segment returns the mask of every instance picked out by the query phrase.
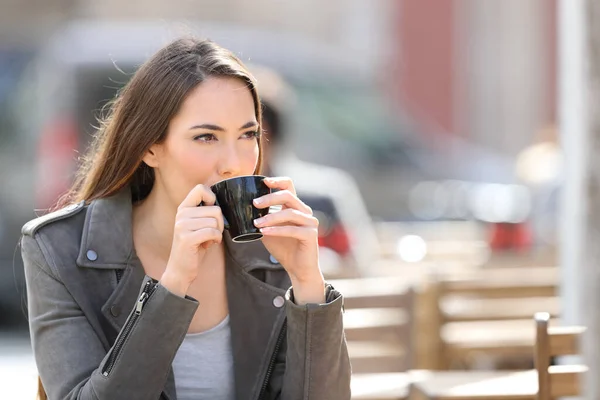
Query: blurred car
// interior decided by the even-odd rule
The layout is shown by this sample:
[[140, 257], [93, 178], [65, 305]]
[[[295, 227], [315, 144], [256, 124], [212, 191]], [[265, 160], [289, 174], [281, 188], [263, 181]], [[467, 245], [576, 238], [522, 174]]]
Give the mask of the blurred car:
[[0, 49], [0, 231], [0, 328], [9, 321], [17, 321], [23, 325], [25, 321], [24, 309], [21, 304], [24, 293], [22, 268], [20, 268], [18, 243], [20, 229], [24, 215], [23, 211], [28, 205], [32, 210], [31, 194], [31, 176], [28, 172], [29, 167], [21, 155], [23, 149], [22, 136], [12, 115], [15, 97], [19, 89], [18, 83], [21, 79], [26, 66], [33, 56], [33, 52], [28, 49], [15, 49]]

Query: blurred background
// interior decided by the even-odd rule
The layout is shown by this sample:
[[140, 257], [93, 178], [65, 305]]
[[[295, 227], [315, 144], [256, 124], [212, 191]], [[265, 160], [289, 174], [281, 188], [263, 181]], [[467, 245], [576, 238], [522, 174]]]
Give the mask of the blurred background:
[[556, 0], [331, 0], [327, 1], [239, 0], [129, 0], [0, 0], [0, 366], [23, 385], [18, 398], [32, 398], [35, 367], [29, 348], [23, 272], [18, 241], [22, 224], [44, 213], [69, 186], [78, 161], [88, 145], [101, 109], [147, 57], [175, 36], [190, 34], [208, 38], [235, 52], [256, 74], [267, 104], [277, 115], [268, 123], [278, 136], [271, 149], [273, 173], [291, 176], [298, 184], [299, 194], [312, 206], [321, 222], [321, 258], [326, 275], [333, 280], [392, 275], [417, 283], [425, 276], [453, 276], [477, 270], [510, 267], [557, 267], [558, 204], [564, 161], [557, 124], [558, 7]]

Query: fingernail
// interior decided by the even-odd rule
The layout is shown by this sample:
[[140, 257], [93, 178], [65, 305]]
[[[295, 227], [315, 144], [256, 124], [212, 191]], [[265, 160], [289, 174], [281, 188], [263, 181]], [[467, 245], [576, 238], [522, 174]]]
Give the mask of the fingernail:
[[263, 217], [259, 218], [258, 218], [254, 220], [254, 222], [256, 226], [260, 225], [265, 222], [265, 218]]
[[261, 198], [255, 198], [254, 201], [255, 204], [260, 204], [264, 202], [265, 201]]

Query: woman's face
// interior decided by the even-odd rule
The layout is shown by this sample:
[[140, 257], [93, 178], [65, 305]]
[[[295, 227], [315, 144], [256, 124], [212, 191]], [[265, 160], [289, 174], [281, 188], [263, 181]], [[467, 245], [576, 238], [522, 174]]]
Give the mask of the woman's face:
[[253, 99], [250, 91], [242, 80], [235, 78], [211, 77], [200, 84], [189, 93], [176, 116], [170, 121], [166, 138], [163, 143], [152, 146], [151, 150], [144, 160], [155, 170], [156, 178], [155, 189], [163, 189], [177, 207], [195, 185], [202, 184], [209, 186], [221, 180], [233, 177], [253, 174], [258, 163], [259, 151], [258, 139], [259, 131]]

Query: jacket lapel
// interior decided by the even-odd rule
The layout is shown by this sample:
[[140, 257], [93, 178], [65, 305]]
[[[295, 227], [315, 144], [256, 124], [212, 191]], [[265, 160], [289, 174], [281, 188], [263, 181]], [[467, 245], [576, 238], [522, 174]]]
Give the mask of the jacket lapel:
[[[230, 235], [226, 234], [227, 254], [227, 291], [230, 320], [236, 391], [236, 399], [256, 399], [259, 394], [278, 338], [286, 316], [284, 307], [281, 301], [285, 294], [285, 290], [268, 285], [248, 273], [248, 264], [257, 269], [261, 266], [258, 260], [244, 257], [244, 264], [240, 263], [238, 251], [246, 245], [235, 244], [228, 239]], [[261, 265], [266, 269], [275, 268], [264, 260]], [[256, 252], [251, 252], [256, 257]]]
[[[131, 190], [127, 187], [113, 196], [96, 200], [90, 204], [85, 221], [77, 263], [81, 267], [99, 270], [111, 270], [115, 272], [111, 277], [114, 289], [111, 294], [101, 308], [101, 312], [113, 329], [107, 332], [107, 338], [112, 344], [126, 321], [138, 297], [145, 274], [143, 267], [134, 250], [132, 232], [132, 213]], [[176, 400], [174, 376], [171, 367], [162, 395], [167, 400]], [[121, 270], [121, 279], [117, 282], [117, 270]]]
[[228, 294], [232, 344], [237, 399], [255, 399], [260, 391], [275, 345], [285, 319], [285, 313], [283, 308], [275, 308], [273, 300], [278, 296], [284, 296], [284, 291], [261, 285], [251, 284], [248, 280], [253, 279], [259, 281], [249, 275], [244, 276], [238, 271], [228, 270], [227, 292]]
[[[121, 330], [125, 323], [129, 314], [138, 298], [140, 289], [145, 275], [143, 268], [139, 262], [131, 263], [131, 267], [124, 269], [123, 274], [115, 289], [103, 306], [101, 310], [103, 315], [111, 324], [117, 333]], [[115, 274], [115, 282], [116, 280], [116, 272]]]

